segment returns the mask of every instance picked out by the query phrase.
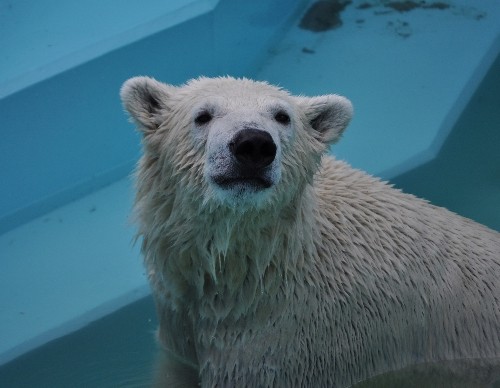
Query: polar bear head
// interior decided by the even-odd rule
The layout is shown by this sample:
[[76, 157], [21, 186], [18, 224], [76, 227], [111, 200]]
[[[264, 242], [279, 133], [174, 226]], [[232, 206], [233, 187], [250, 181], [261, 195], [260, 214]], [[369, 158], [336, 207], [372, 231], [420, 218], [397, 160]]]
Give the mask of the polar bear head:
[[242, 210], [262, 207], [273, 201], [283, 202], [306, 184], [311, 182], [322, 155], [330, 145], [338, 140], [352, 116], [352, 105], [346, 98], [336, 95], [325, 95], [311, 98], [293, 96], [281, 89], [262, 82], [227, 77], [221, 78], [199, 78], [179, 87], [168, 85], [147, 77], [137, 77], [126, 81], [121, 90], [121, 97], [125, 107], [143, 134], [144, 154], [139, 167], [139, 178], [145, 186], [151, 188], [151, 180], [157, 180], [156, 190], [173, 191], [172, 186], [182, 189], [185, 195], [195, 197], [200, 206], [209, 205], [222, 206]]

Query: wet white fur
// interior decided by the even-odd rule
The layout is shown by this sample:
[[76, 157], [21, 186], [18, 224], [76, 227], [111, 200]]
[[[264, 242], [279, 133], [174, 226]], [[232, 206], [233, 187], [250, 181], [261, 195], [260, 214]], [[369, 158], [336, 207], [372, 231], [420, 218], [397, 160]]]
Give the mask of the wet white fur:
[[[146, 263], [160, 318], [159, 337], [168, 355], [162, 375], [168, 386], [240, 387], [343, 387], [377, 374], [418, 363], [458, 359], [497, 359], [500, 355], [500, 234], [396, 189], [325, 154], [330, 144], [338, 139], [352, 115], [352, 106], [340, 96], [296, 97], [268, 84], [233, 78], [197, 79], [177, 88], [142, 76], [127, 81], [120, 92], [125, 106], [143, 134], [144, 154], [137, 169], [137, 192], [135, 208]], [[235, 130], [248, 119], [269, 132], [279, 147], [273, 167], [273, 186], [260, 194], [222, 192], [209, 181], [214, 169], [225, 169], [229, 159], [223, 146]], [[280, 128], [269, 113], [269, 108], [278, 104], [286, 109], [292, 118], [289, 128]], [[194, 117], [209, 104], [217, 114], [211, 126], [204, 130], [195, 124]]]

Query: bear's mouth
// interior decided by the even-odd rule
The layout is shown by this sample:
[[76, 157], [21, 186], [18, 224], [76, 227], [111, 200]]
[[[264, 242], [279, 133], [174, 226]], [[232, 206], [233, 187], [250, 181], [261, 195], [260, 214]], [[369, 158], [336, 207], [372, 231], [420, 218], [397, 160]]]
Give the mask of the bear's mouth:
[[230, 189], [237, 186], [246, 186], [255, 190], [260, 190], [270, 188], [272, 185], [272, 181], [266, 177], [258, 176], [243, 176], [233, 177], [221, 175], [213, 176], [213, 182], [223, 189]]

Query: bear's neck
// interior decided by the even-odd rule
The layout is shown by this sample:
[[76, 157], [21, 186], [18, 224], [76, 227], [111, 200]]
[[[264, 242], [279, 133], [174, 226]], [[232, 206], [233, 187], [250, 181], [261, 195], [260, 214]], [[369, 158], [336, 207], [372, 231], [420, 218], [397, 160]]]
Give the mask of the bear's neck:
[[[314, 205], [313, 190], [309, 186], [288, 205], [244, 212], [238, 212], [228, 208], [221, 208], [214, 210], [203, 209], [191, 212], [184, 212], [175, 216], [175, 223], [166, 228], [162, 228], [162, 235], [154, 238], [153, 256], [151, 246], [142, 250], [150, 255], [145, 259], [155, 271], [162, 267], [162, 273], [155, 275], [163, 280], [161, 288], [166, 288], [174, 303], [184, 305], [191, 303], [204, 316], [219, 320], [231, 317], [235, 319], [257, 309], [262, 298], [273, 297], [289, 288], [281, 286], [302, 266], [304, 257], [311, 257], [313, 246], [313, 229], [311, 213]], [[145, 235], [144, 244], [151, 244], [152, 240]], [[201, 209], [194, 204], [183, 209]]]

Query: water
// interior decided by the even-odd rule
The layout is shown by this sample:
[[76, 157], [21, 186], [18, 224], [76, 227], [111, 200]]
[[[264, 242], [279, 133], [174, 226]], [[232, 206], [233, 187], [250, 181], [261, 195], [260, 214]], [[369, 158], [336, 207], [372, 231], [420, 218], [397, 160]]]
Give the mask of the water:
[[[495, 0], [449, 1], [446, 9], [418, 6], [402, 11], [376, 0], [319, 6], [323, 19], [305, 17], [308, 1], [285, 2], [224, 1], [190, 1], [176, 11], [183, 23], [173, 21], [157, 1], [158, 12], [145, 12], [143, 21], [127, 22], [134, 19], [133, 10], [101, 35], [96, 31], [119, 17], [111, 10], [95, 21], [92, 35], [78, 35], [83, 47], [76, 55], [70, 38], [44, 52], [40, 45], [21, 53], [23, 68], [14, 66], [4, 72], [18, 40], [3, 37], [0, 88], [0, 157], [2, 190], [0, 194], [0, 363], [0, 387], [80, 387], [148, 386], [154, 377], [156, 350], [153, 333], [157, 325], [152, 297], [145, 297], [147, 287], [137, 248], [132, 248], [133, 229], [127, 224], [133, 190], [127, 177], [139, 153], [138, 140], [126, 122], [117, 98], [120, 84], [131, 75], [146, 74], [177, 84], [197, 75], [244, 75], [278, 84], [297, 94], [341, 93], [353, 100], [357, 114], [345, 137], [332, 151], [357, 167], [390, 180], [398, 186], [500, 231], [500, 119], [498, 107], [500, 84], [500, 12]], [[435, 365], [425, 370], [396, 372], [370, 382], [370, 386], [475, 386], [468, 380], [457, 382], [447, 375], [432, 376]], [[24, 9], [36, 10], [27, 2], [0, 1], [0, 20], [6, 20], [14, 6], [20, 5], [15, 14], [23, 23], [44, 19], [43, 12], [24, 16]], [[37, 37], [39, 40], [56, 30], [67, 27], [62, 23]], [[8, 35], [16, 18], [2, 25]]]
[[81, 330], [53, 341], [0, 367], [0, 387], [62, 387], [146, 387], [151, 385], [154, 374], [154, 361], [158, 350], [154, 338], [154, 333], [157, 323], [154, 304], [151, 297], [146, 297], [125, 307], [114, 313], [93, 322]]

